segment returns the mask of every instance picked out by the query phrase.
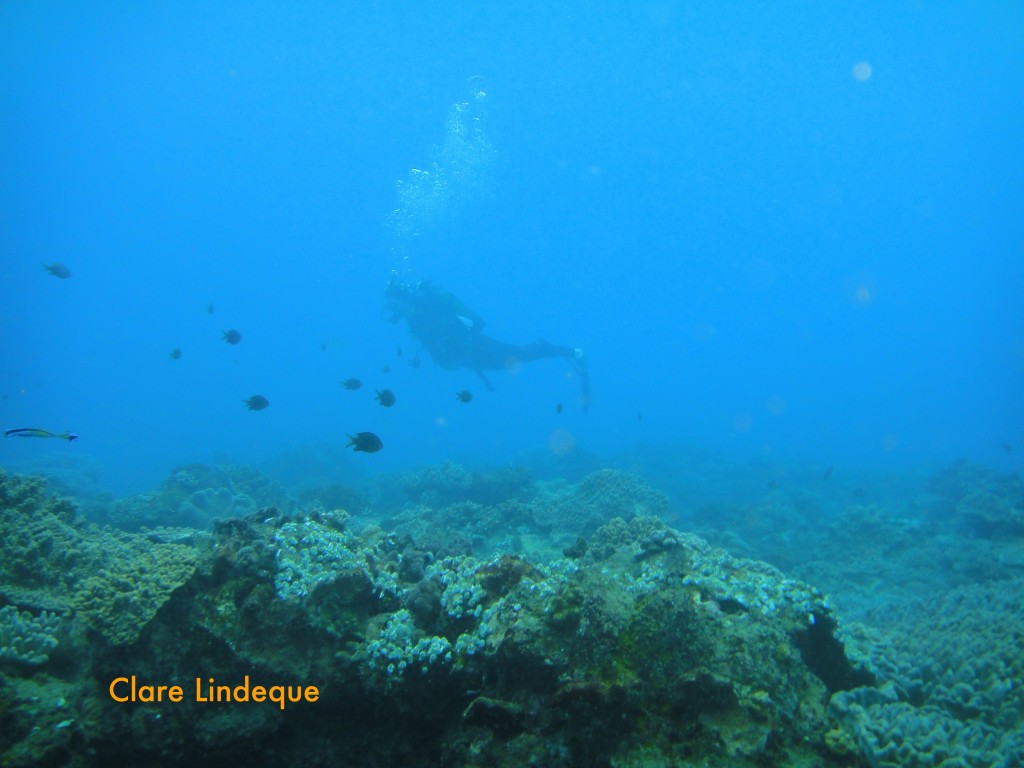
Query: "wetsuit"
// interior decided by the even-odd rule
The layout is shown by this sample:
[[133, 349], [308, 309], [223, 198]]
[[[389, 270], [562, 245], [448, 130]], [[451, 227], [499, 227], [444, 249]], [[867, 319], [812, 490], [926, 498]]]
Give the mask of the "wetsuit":
[[571, 363], [581, 382], [581, 398], [584, 410], [588, 410], [590, 399], [589, 380], [586, 362], [580, 349], [554, 345], [544, 341], [520, 345], [500, 341], [483, 333], [484, 320], [449, 292], [427, 281], [411, 286], [392, 280], [385, 293], [392, 321], [406, 320], [410, 333], [423, 344], [437, 365], [448, 370], [467, 368], [477, 373], [488, 390], [494, 390], [484, 371], [507, 370], [518, 363], [547, 358], [563, 358]]

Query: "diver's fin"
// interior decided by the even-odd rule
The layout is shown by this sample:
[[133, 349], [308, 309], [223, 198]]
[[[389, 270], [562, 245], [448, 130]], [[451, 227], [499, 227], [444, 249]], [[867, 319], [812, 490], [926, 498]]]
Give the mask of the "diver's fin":
[[573, 351], [572, 363], [575, 370], [580, 379], [581, 387], [581, 402], [584, 414], [588, 412], [591, 400], [589, 374], [587, 361], [581, 348], [575, 348]]

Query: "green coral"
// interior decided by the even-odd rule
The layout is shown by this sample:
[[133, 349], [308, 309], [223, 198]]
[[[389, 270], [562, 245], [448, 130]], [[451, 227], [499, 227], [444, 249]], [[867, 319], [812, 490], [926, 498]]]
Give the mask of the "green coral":
[[74, 523], [76, 511], [74, 505], [69, 501], [46, 496], [45, 481], [39, 478], [10, 475], [0, 469], [0, 569], [0, 591], [8, 595], [12, 590], [25, 595], [56, 585], [60, 595], [67, 594], [67, 575], [77, 558], [81, 539], [78, 529]]
[[0, 504], [4, 505], [0, 541], [0, 592], [20, 605], [74, 611], [113, 644], [130, 643], [176, 588], [189, 579], [196, 567], [197, 557], [192, 547], [183, 544], [156, 542], [141, 534], [132, 534], [75, 523], [75, 507], [69, 502], [45, 496], [45, 485], [36, 479], [10, 476], [0, 470]]
[[123, 645], [133, 642], [174, 591], [190, 579], [196, 568], [197, 558], [194, 548], [182, 544], [153, 542], [137, 534], [128, 534], [107, 529], [93, 531], [89, 541], [91, 555], [79, 570], [83, 573], [76, 586], [72, 603], [80, 616], [114, 645]]

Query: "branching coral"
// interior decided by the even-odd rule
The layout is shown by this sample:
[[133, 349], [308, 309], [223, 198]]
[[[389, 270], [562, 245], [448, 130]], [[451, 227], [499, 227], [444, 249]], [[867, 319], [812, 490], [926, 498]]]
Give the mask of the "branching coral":
[[15, 606], [5, 606], [0, 612], [0, 661], [8, 660], [31, 665], [43, 664], [48, 660], [50, 652], [58, 645], [57, 636], [62, 621], [58, 615], [45, 611], [37, 616], [25, 611], [19, 612]]

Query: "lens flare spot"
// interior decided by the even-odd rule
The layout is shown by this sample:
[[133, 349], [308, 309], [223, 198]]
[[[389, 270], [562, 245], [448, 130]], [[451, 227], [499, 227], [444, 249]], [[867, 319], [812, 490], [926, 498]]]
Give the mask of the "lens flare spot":
[[769, 398], [766, 403], [766, 408], [769, 413], [776, 416], [782, 415], [786, 409], [786, 402], [784, 398], [778, 395], [776, 395]]
[[548, 439], [548, 445], [551, 452], [557, 456], [564, 456], [572, 452], [575, 448], [575, 439], [571, 432], [567, 430], [559, 428], [552, 431]]
[[867, 61], [862, 61], [854, 64], [852, 71], [853, 77], [859, 82], [864, 82], [871, 78], [872, 72], [872, 67]]

